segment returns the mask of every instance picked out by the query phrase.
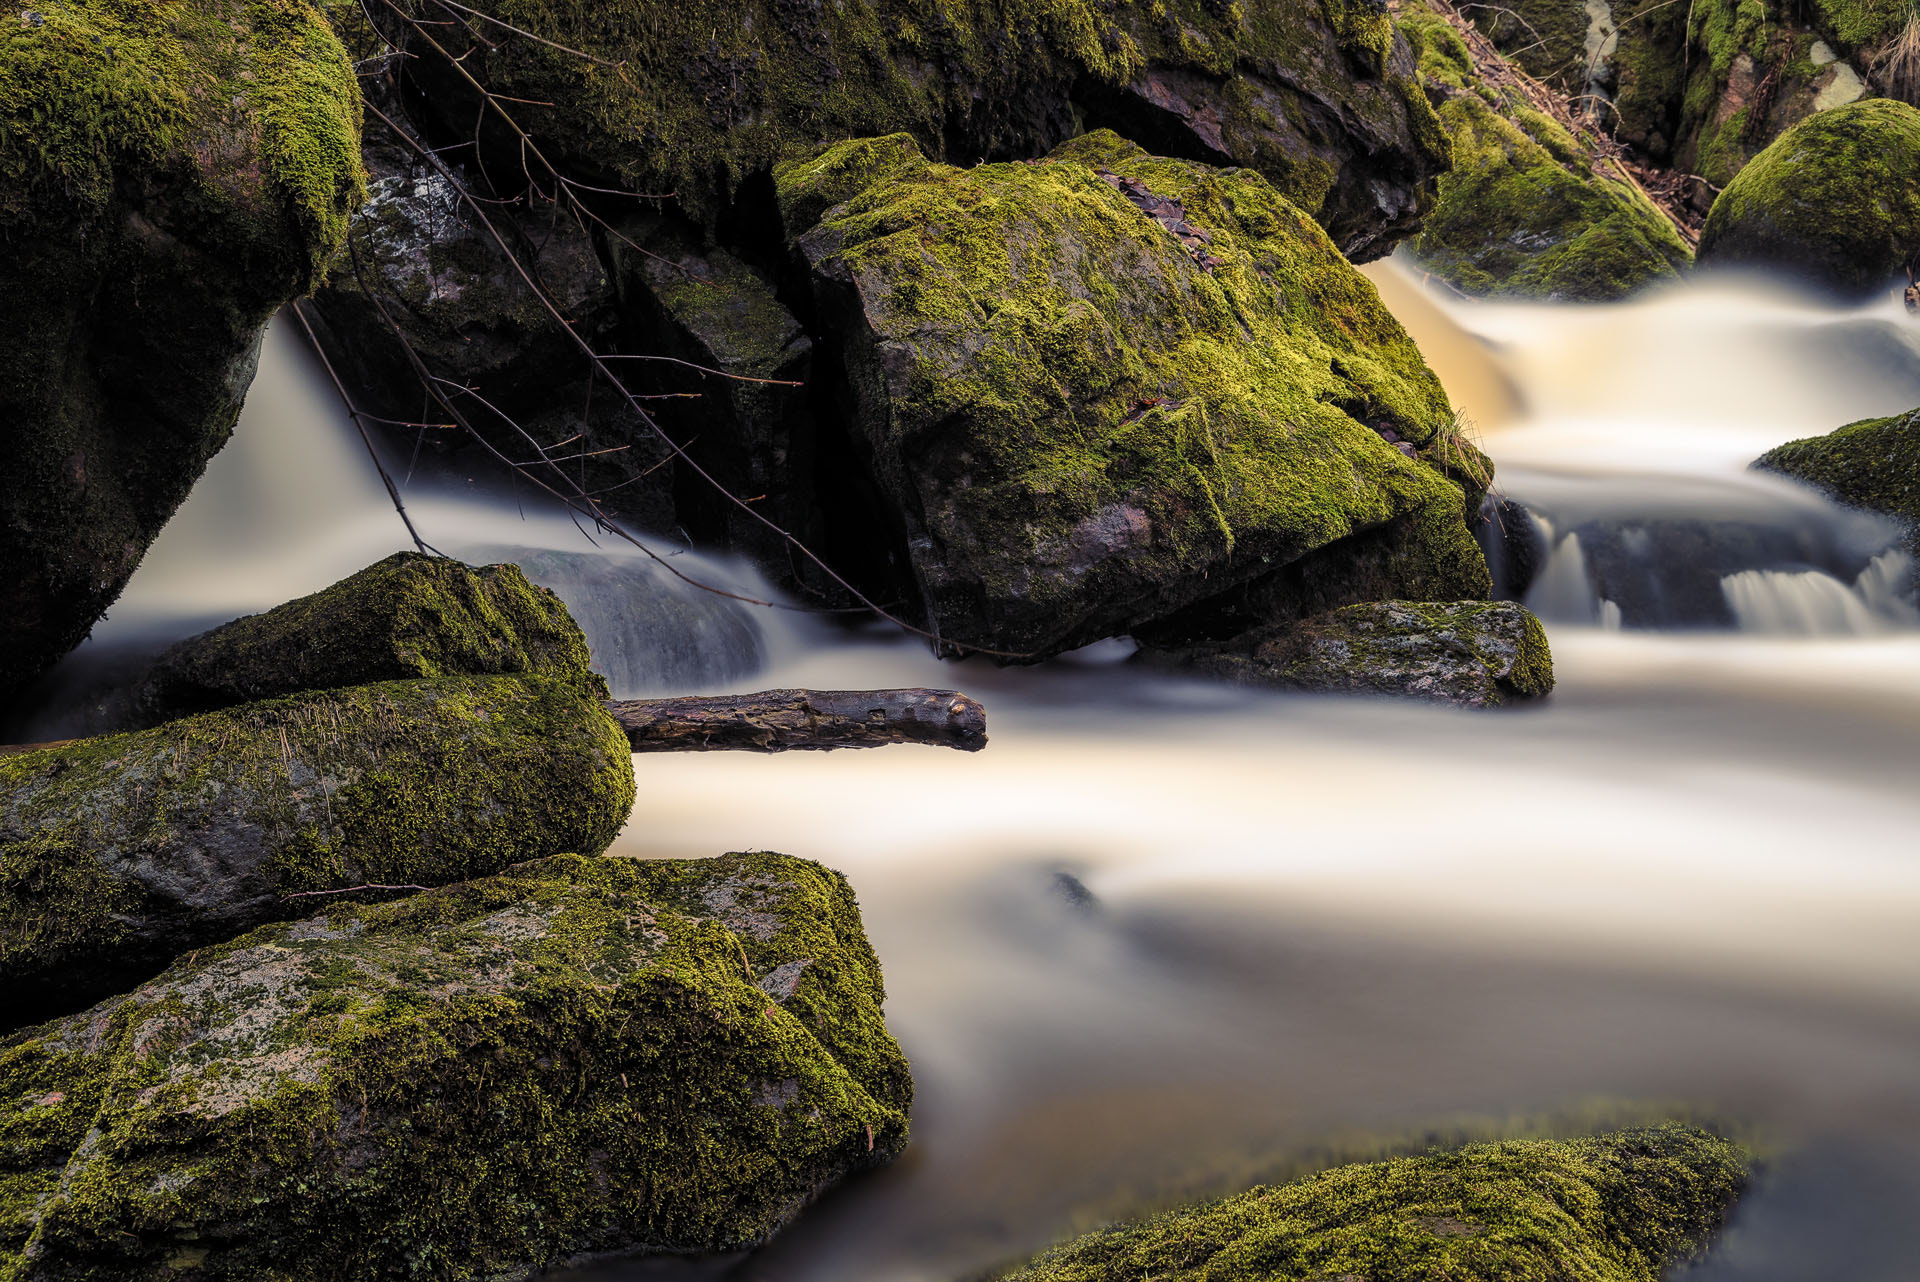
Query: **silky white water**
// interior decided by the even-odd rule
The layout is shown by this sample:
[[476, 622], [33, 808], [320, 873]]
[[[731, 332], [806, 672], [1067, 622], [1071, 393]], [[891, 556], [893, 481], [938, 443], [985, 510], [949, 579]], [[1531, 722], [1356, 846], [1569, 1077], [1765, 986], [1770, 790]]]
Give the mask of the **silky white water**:
[[[565, 518], [442, 486], [408, 491], [422, 534], [451, 553], [522, 556], [570, 596], [621, 692], [926, 684], [963, 688], [987, 702], [992, 743], [977, 756], [923, 748], [774, 757], [710, 754], [637, 757], [639, 800], [616, 853], [677, 858], [762, 847], [823, 860], [850, 875], [887, 974], [889, 1020], [916, 1069], [915, 1142], [902, 1162], [833, 1193], [750, 1260], [597, 1263], [576, 1276], [954, 1280], [1114, 1216], [1425, 1133], [1629, 1106], [1686, 1108], [1750, 1128], [1779, 1153], [1703, 1276], [1712, 1279], [1907, 1279], [1920, 1248], [1920, 803], [1920, 637], [1889, 529], [1745, 466], [1770, 445], [1920, 403], [1920, 333], [1892, 305], [1835, 313], [1750, 284], [1691, 288], [1605, 309], [1448, 302], [1392, 263], [1369, 271], [1482, 432], [1506, 493], [1538, 512], [1549, 553], [1528, 598], [1548, 618], [1561, 686], [1542, 708], [1496, 714], [1273, 694], [1144, 674], [1116, 642], [1035, 670], [938, 663], [913, 641], [729, 603], [675, 585], [631, 551], [596, 552]], [[274, 332], [240, 429], [96, 635], [56, 679], [41, 728], [85, 712], [91, 664], [317, 588], [407, 542], [354, 438], [286, 332]], [[741, 568], [687, 551], [679, 563], [751, 587]]]

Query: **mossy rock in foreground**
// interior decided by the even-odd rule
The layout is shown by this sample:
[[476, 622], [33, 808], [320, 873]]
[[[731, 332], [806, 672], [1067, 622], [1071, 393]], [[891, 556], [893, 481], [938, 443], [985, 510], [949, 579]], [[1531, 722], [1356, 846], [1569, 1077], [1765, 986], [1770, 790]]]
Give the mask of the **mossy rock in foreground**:
[[468, 674], [535, 674], [574, 684], [584, 693], [605, 697], [605, 683], [590, 671], [587, 641], [560, 601], [551, 591], [532, 585], [518, 567], [507, 563], [477, 568], [448, 559], [401, 551], [317, 593], [189, 638], [163, 653], [144, 679], [138, 700], [155, 720], [290, 693], [384, 681]]
[[1153, 156], [1103, 130], [1070, 142], [1042, 161], [959, 168], [929, 163], [906, 135], [846, 142], [782, 165], [776, 174], [781, 210], [826, 324], [839, 334], [855, 437], [869, 460], [933, 631], [954, 641], [1042, 655], [1136, 629], [1360, 534], [1392, 525], [1449, 567], [1448, 600], [1487, 593], [1487, 568], [1464, 525], [1469, 499], [1448, 471], [1463, 460], [1446, 396], [1411, 340], [1315, 222], [1257, 173]]
[[323, 916], [260, 930], [191, 958], [129, 995], [0, 1041], [0, 1275], [18, 1282], [65, 1279], [333, 1282], [402, 1276], [433, 1279], [516, 1278], [567, 1254], [606, 1250], [727, 1251], [757, 1245], [835, 1179], [894, 1158], [905, 1144], [913, 1083], [882, 1017], [882, 977], [845, 879], [817, 864], [770, 853], [683, 862], [557, 857], [380, 907], [334, 906]]
[[360, 100], [351, 64], [323, 18], [304, 0], [64, 0], [7, 9], [0, 27], [0, 363], [0, 706], [80, 641], [123, 587], [147, 548], [234, 427], [268, 317], [317, 283], [361, 194]]
[[1439, 201], [1411, 246], [1421, 265], [1465, 293], [1581, 301], [1615, 301], [1654, 281], [1674, 278], [1693, 258], [1671, 222], [1643, 193], [1619, 177], [1596, 172], [1596, 157], [1554, 120], [1534, 110], [1509, 107], [1475, 76], [1471, 58], [1457, 31], [1435, 13], [1411, 12], [1400, 22], [1417, 54], [1423, 80], [1442, 101], [1437, 111], [1454, 144], [1456, 168], [1439, 182]]
[[1794, 441], [1772, 449], [1755, 462], [1754, 467], [1784, 475], [1816, 487], [1840, 503], [1890, 517], [1903, 527], [1907, 549], [1920, 558], [1920, 409], [1902, 414], [1848, 424], [1824, 436]]
[[1699, 1129], [1669, 1123], [1567, 1141], [1510, 1141], [1379, 1163], [1341, 1167], [1285, 1186], [1257, 1188], [1234, 1197], [1084, 1237], [1045, 1253], [1005, 1282], [1344, 1282], [1435, 1282], [1438, 1278], [1518, 1282], [1656, 1282], [1666, 1265], [1700, 1254], [1747, 1182], [1751, 1156], [1734, 1144]]
[[311, 905], [284, 895], [368, 884], [435, 885], [489, 874], [514, 863], [567, 851], [600, 852], [616, 837], [635, 795], [629, 745], [599, 699], [549, 677], [490, 677], [376, 684], [251, 703], [134, 733], [109, 735], [0, 758], [0, 982], [12, 1004], [7, 1023], [69, 1009], [152, 973], [169, 958]]
[[1848, 298], [1861, 298], [1892, 283], [1920, 252], [1920, 111], [1903, 103], [1878, 98], [1815, 114], [1781, 136], [1737, 174], [1715, 201], [1701, 236], [1698, 259], [1702, 267], [1756, 267], [1780, 272]]
[[1393, 695], [1469, 707], [1499, 706], [1546, 696], [1554, 686], [1551, 654], [1543, 627], [1529, 611], [1514, 602], [1471, 601], [1452, 603], [1381, 601], [1347, 606], [1300, 622], [1259, 629], [1223, 644], [1145, 654], [1149, 662], [1201, 671], [1242, 681], [1306, 691]]

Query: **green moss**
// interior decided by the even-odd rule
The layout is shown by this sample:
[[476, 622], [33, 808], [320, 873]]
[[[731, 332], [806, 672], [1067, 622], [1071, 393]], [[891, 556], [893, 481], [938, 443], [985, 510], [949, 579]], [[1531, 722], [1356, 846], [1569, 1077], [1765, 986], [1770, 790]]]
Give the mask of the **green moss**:
[[1411, 246], [1425, 267], [1467, 293], [1604, 301], [1621, 298], [1653, 281], [1673, 278], [1692, 258], [1670, 220], [1630, 183], [1599, 169], [1599, 159], [1548, 116], [1525, 108], [1503, 109], [1496, 95], [1482, 90], [1465, 47], [1446, 21], [1433, 13], [1414, 12], [1401, 23], [1419, 58], [1422, 77], [1445, 97], [1438, 114], [1451, 135], [1456, 158], [1455, 171], [1440, 180], [1440, 200]]
[[1476, 25], [1488, 34], [1501, 50], [1532, 75], [1569, 94], [1585, 93], [1588, 71], [1586, 44], [1591, 23], [1583, 0], [1514, 0], [1498, 6], [1476, 6], [1466, 10]]
[[10, 987], [33, 981], [49, 999], [134, 977], [169, 957], [289, 912], [285, 894], [374, 883], [438, 885], [562, 850], [601, 851], [613, 840], [632, 803], [634, 784], [625, 734], [578, 685], [533, 676], [376, 684], [253, 703], [130, 734], [113, 735], [0, 758], [0, 975]]
[[1840, 428], [1827, 435], [1788, 443], [1764, 454], [1754, 466], [1799, 480], [1818, 488], [1840, 503], [1888, 516], [1903, 526], [1910, 551], [1920, 557], [1920, 411], [1883, 418], [1861, 421]]
[[1844, 53], [1880, 45], [1897, 35], [1914, 13], [1910, 0], [1815, 0], [1815, 9], [1819, 26]]
[[535, 674], [574, 684], [586, 695], [606, 698], [605, 680], [590, 671], [587, 641], [556, 596], [528, 582], [518, 567], [510, 564], [476, 568], [451, 560], [401, 551], [319, 592], [183, 641], [161, 656], [142, 684], [141, 703], [165, 717], [302, 691], [394, 680], [470, 674]]
[[[1132, 627], [1345, 538], [1430, 506], [1461, 522], [1462, 494], [1438, 469], [1395, 452], [1373, 429], [1384, 424], [1423, 447], [1453, 422], [1444, 394], [1409, 338], [1311, 219], [1257, 174], [1153, 157], [1104, 130], [1066, 144], [1043, 162], [961, 168], [898, 160], [900, 143], [887, 139], [883, 177], [826, 210], [797, 243], [813, 272], [817, 306], [848, 337], [847, 372], [878, 482], [904, 514], [918, 586], [941, 634], [1019, 651], [1064, 648]], [[775, 177], [790, 231], [821, 204], [822, 172], [839, 173], [853, 143], [780, 166]], [[1209, 239], [1186, 245], [1116, 188], [1122, 177], [1178, 207]]]
[[314, 1282], [398, 1276], [445, 1279], [518, 1275], [576, 1251], [729, 1251], [757, 1244], [834, 1179], [893, 1158], [905, 1146], [912, 1080], [882, 1018], [883, 980], [845, 879], [815, 864], [767, 853], [671, 863], [557, 858], [378, 908], [333, 904], [325, 917], [260, 930], [183, 963], [129, 997], [0, 1042], [0, 1271], [5, 1278], [167, 1278], [188, 1257], [206, 1282], [272, 1277]]
[[1782, 135], [1741, 171], [1716, 200], [1702, 234], [1698, 259], [1702, 265], [1764, 267], [1789, 274], [1848, 296], [1861, 297], [1887, 285], [1920, 246], [1920, 110], [1891, 100], [1867, 100], [1814, 115]]
[[1041, 1256], [1027, 1268], [1008, 1275], [1009, 1282], [1112, 1282], [1149, 1277], [1165, 1282], [1288, 1282], [1358, 1276], [1376, 1282], [1413, 1282], [1446, 1277], [1544, 1282], [1575, 1277], [1600, 1282], [1654, 1282], [1668, 1263], [1699, 1255], [1746, 1183], [1751, 1157], [1734, 1144], [1698, 1129], [1669, 1124], [1568, 1141], [1514, 1141], [1337, 1169], [1291, 1184], [1266, 1188], [1078, 1239]]

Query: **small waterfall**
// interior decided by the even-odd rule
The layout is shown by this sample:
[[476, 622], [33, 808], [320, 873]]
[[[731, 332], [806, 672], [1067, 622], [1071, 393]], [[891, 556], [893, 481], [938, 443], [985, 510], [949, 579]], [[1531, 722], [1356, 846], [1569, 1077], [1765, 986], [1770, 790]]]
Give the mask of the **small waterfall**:
[[1578, 533], [1569, 533], [1555, 542], [1551, 525], [1537, 515], [1535, 519], [1552, 548], [1545, 565], [1528, 592], [1524, 604], [1539, 617], [1549, 622], [1618, 630], [1622, 625], [1621, 611], [1615, 603], [1601, 597], [1595, 586]]
[[1862, 636], [1889, 632], [1920, 625], [1920, 612], [1905, 596], [1914, 568], [1912, 558], [1896, 548], [1875, 559], [1850, 586], [1825, 572], [1747, 571], [1725, 577], [1721, 587], [1742, 631], [1780, 636]]

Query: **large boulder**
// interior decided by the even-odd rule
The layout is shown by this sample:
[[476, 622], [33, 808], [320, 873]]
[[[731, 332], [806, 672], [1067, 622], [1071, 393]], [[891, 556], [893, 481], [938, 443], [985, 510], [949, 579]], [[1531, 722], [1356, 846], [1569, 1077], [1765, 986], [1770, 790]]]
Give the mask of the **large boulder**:
[[149, 544], [230, 433], [252, 374], [264, 323], [283, 303], [312, 289], [341, 238], [361, 189], [358, 95], [351, 65], [323, 19], [304, 0], [76, 0], [8, 12], [0, 40], [0, 385], [0, 705], [80, 641], [122, 588]]
[[1654, 1282], [1668, 1267], [1701, 1255], [1748, 1182], [1753, 1157], [1739, 1146], [1695, 1128], [1670, 1123], [1566, 1141], [1512, 1141], [1330, 1170], [1290, 1184], [1267, 1187], [1086, 1236], [1046, 1252], [1005, 1282], [1118, 1282], [1146, 1277], [1168, 1282], [1254, 1282], [1267, 1279], [1585, 1279], [1594, 1282]]
[[599, 853], [617, 836], [634, 796], [627, 738], [599, 701], [572, 682], [528, 676], [383, 683], [291, 696], [185, 718], [147, 731], [110, 735], [0, 757], [0, 973], [14, 1022], [40, 1010], [66, 1009], [149, 973], [175, 954], [221, 940], [310, 903], [287, 896], [366, 885], [434, 885], [492, 873], [512, 863], [562, 852]]
[[[641, 193], [673, 192], [682, 208], [704, 223], [747, 192], [790, 148], [904, 130], [931, 155], [959, 162], [1039, 155], [1088, 126], [1110, 125], [1154, 148], [1216, 163], [1255, 167], [1325, 226], [1340, 247], [1354, 257], [1378, 257], [1417, 225], [1448, 152], [1380, 0], [1124, 0], [1096, 6], [1073, 0], [1011, 5], [995, 0], [873, 0], [851, 5], [752, 0], [732, 5], [561, 5], [549, 0], [507, 0], [489, 14], [539, 38], [530, 40], [494, 24], [471, 34], [443, 25], [444, 11], [419, 2], [437, 42], [461, 60], [458, 72], [390, 13], [380, 19], [388, 39], [423, 55], [406, 66], [444, 116], [450, 139], [476, 132], [468, 76], [517, 101], [513, 109], [550, 157], [576, 172]], [[508, 171], [520, 171], [519, 138], [502, 127], [495, 138]]]
[[882, 1018], [882, 977], [845, 879], [813, 863], [766, 853], [687, 861], [553, 859], [376, 908], [334, 904], [324, 916], [264, 928], [185, 960], [133, 993], [0, 1042], [0, 1272], [11, 1279], [519, 1278], [570, 1254], [627, 1249], [716, 1252], [756, 1246], [833, 1181], [894, 1158], [905, 1144], [913, 1083]]
[[584, 694], [605, 697], [605, 683], [590, 671], [586, 638], [556, 595], [529, 582], [517, 565], [501, 564], [477, 568], [449, 559], [401, 551], [319, 592], [232, 622], [176, 644], [158, 658], [144, 679], [136, 699], [153, 721], [301, 691], [446, 675], [535, 674], [578, 685]]
[[1767, 268], [1852, 299], [1863, 297], [1890, 284], [1920, 249], [1920, 111], [1903, 103], [1878, 98], [1820, 113], [1789, 130], [1742, 170], [1715, 201], [1701, 237], [1698, 259], [1702, 266]]
[[932, 632], [952, 640], [1033, 657], [1130, 631], [1388, 526], [1448, 572], [1447, 600], [1486, 594], [1487, 570], [1464, 524], [1469, 499], [1446, 471], [1463, 454], [1448, 401], [1411, 341], [1312, 219], [1255, 172], [1152, 157], [1108, 132], [1077, 139], [1042, 161], [958, 169], [928, 162], [907, 135], [850, 142], [783, 164], [777, 175], [780, 205], [824, 322], [837, 333], [851, 430], [881, 493]]
[[1392, 695], [1475, 708], [1493, 707], [1541, 698], [1554, 688], [1552, 660], [1544, 628], [1527, 609], [1510, 601], [1429, 603], [1382, 601], [1352, 605], [1299, 622], [1257, 629], [1225, 643], [1172, 651], [1146, 650], [1147, 661], [1250, 683], [1311, 692]]
[[1417, 54], [1422, 76], [1454, 145], [1456, 169], [1440, 180], [1439, 201], [1411, 246], [1423, 266], [1465, 293], [1588, 301], [1614, 301], [1651, 282], [1673, 278], [1693, 257], [1672, 223], [1640, 189], [1603, 164], [1592, 150], [1549, 116], [1513, 102], [1484, 83], [1464, 42], [1450, 24], [1433, 13], [1409, 12], [1401, 24]]
[[1764, 454], [1753, 466], [1798, 480], [1817, 488], [1840, 503], [1888, 516], [1902, 526], [1910, 553], [1920, 558], [1920, 410], [1879, 419], [1865, 420], [1844, 426], [1826, 435], [1787, 443]]

